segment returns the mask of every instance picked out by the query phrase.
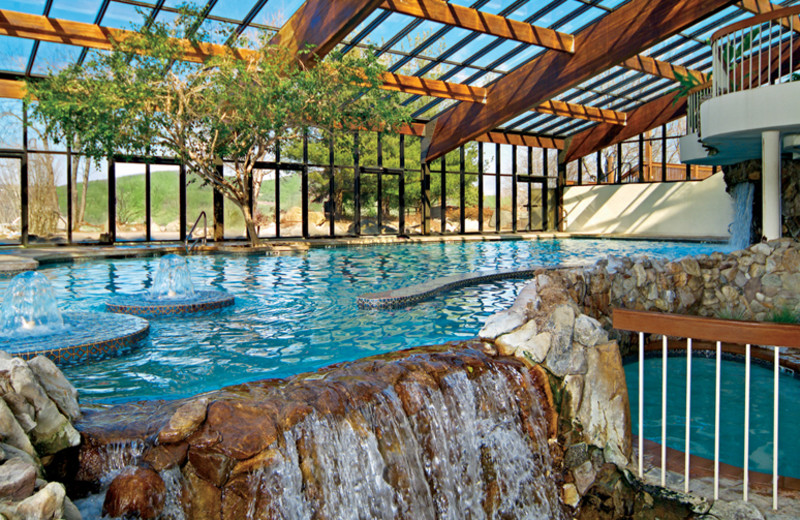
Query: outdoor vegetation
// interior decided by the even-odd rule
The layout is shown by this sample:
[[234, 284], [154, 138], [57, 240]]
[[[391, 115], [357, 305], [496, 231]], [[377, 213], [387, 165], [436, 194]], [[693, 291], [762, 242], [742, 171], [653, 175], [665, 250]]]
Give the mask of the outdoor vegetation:
[[[324, 139], [338, 129], [364, 129], [374, 131], [393, 131], [408, 120], [408, 110], [399, 104], [395, 95], [378, 90], [384, 68], [371, 52], [331, 53], [309, 69], [285, 48], [271, 45], [266, 34], [257, 50], [233, 53], [229, 50], [202, 57], [202, 63], [182, 61], [188, 49], [209, 38], [197, 25], [197, 13], [187, 8], [173, 26], [159, 23], [143, 24], [134, 35], [115, 42], [112, 53], [96, 53], [82, 65], [74, 64], [42, 81], [28, 82], [29, 93], [39, 102], [33, 105], [32, 117], [43, 124], [47, 136], [57, 142], [80, 143], [80, 151], [98, 162], [117, 155], [150, 156], [155, 149], [179, 158], [193, 175], [215, 188], [240, 209], [252, 242], [258, 242], [257, 219], [253, 211], [261, 189], [263, 172], [255, 166], [273, 153], [278, 142], [292, 143], [307, 133]], [[234, 175], [220, 175], [222, 159], [229, 161]]]

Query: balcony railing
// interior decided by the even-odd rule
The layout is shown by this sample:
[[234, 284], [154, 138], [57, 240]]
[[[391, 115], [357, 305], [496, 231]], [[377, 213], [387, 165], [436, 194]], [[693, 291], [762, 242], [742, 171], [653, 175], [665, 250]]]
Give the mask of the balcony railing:
[[800, 49], [800, 5], [764, 13], [731, 25], [715, 32], [711, 37], [713, 64], [712, 96], [717, 96], [759, 87], [800, 80], [795, 71], [800, 63], [800, 55], [796, 55]]
[[[745, 379], [741, 382], [744, 391], [743, 474], [743, 500], [748, 501], [749, 486], [750, 432], [750, 389], [751, 345], [767, 345], [772, 347], [774, 375], [773, 394], [773, 450], [772, 487], [773, 509], [778, 509], [778, 447], [780, 347], [800, 348], [800, 326], [774, 323], [725, 320], [672, 314], [615, 309], [613, 313], [613, 327], [619, 330], [638, 332], [639, 341], [638, 358], [638, 474], [643, 477], [644, 429], [644, 369], [645, 333], [662, 335], [661, 434], [661, 485], [665, 486], [667, 469], [667, 381], [668, 337], [686, 338], [686, 371], [684, 491], [689, 492], [691, 451], [690, 446], [692, 364], [692, 340], [716, 341], [715, 417], [714, 422], [714, 499], [719, 499], [720, 461], [719, 451], [720, 435], [720, 385], [722, 343], [744, 345]], [[769, 430], [771, 425], [754, 425], [755, 428]]]

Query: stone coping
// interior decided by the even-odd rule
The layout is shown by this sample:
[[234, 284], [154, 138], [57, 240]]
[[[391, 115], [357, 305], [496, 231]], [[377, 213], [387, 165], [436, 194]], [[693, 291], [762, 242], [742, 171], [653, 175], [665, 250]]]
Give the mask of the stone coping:
[[[356, 298], [358, 307], [364, 309], [391, 309], [421, 302], [443, 292], [458, 288], [489, 281], [518, 278], [530, 278], [534, 276], [537, 270], [543, 269], [543, 266], [533, 266], [525, 269], [514, 269], [490, 271], [483, 271], [452, 275], [397, 289], [360, 295]], [[548, 268], [560, 268], [565, 266], [553, 266]]]
[[69, 328], [64, 331], [37, 337], [18, 337], [12, 338], [0, 337], [0, 348], [12, 355], [28, 360], [40, 355], [44, 355], [60, 365], [82, 363], [92, 360], [118, 355], [135, 348], [149, 333], [149, 323], [144, 319], [132, 315], [97, 312], [63, 312], [63, 319]]
[[195, 291], [195, 297], [181, 301], [162, 301], [149, 298], [146, 293], [128, 294], [118, 294], [105, 303], [105, 308], [109, 312], [148, 317], [164, 317], [211, 311], [234, 305], [235, 297], [223, 291], [211, 290], [204, 291]]

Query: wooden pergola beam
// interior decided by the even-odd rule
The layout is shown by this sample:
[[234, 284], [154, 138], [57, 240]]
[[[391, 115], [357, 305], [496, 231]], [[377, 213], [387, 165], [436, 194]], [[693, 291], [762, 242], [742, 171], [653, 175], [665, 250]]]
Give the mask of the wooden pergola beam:
[[601, 123], [566, 139], [563, 151], [560, 155], [559, 160], [565, 162], [569, 162], [639, 135], [649, 130], [683, 117], [686, 113], [687, 98], [675, 99], [675, 93], [671, 92], [631, 110], [627, 114], [627, 125], [623, 127], [609, 123]]
[[415, 76], [408, 76], [387, 72], [382, 75], [383, 83], [382, 89], [407, 93], [477, 103], [485, 103], [487, 92], [486, 88], [423, 78]]
[[705, 73], [646, 56], [642, 55], [637, 55], [619, 63], [622, 67], [675, 81], [677, 80], [676, 74], [686, 77], [692, 76], [698, 83], [705, 83], [710, 80], [709, 76]]
[[550, 114], [565, 117], [618, 125], [626, 125], [627, 114], [623, 112], [564, 102], [557, 100], [549, 100], [536, 107], [532, 110], [539, 113]]
[[4, 79], [0, 79], [0, 98], [15, 99], [23, 99], [26, 97], [27, 93], [25, 82], [17, 80]]
[[[130, 31], [108, 28], [92, 24], [63, 20], [0, 9], [0, 35], [4, 35], [105, 50], [113, 49], [112, 40], [121, 42], [136, 34]], [[383, 77], [385, 90], [399, 91], [413, 94], [480, 103], [485, 102], [486, 89], [481, 87], [473, 87], [465, 85], [396, 74], [386, 73]], [[184, 50], [183, 60], [200, 63], [214, 56], [231, 54], [241, 59], [251, 58], [255, 51], [243, 48], [232, 48], [227, 46], [208, 43], [194, 44], [184, 39], [181, 43]]]
[[479, 32], [498, 37], [514, 40], [547, 48], [562, 52], [572, 53], [575, 49], [574, 39], [572, 35], [518, 21], [440, 0], [386, 0], [379, 6], [383, 9], [451, 26]]
[[[737, 6], [745, 10], [755, 14], [761, 14], [770, 12], [782, 8], [782, 6], [774, 4], [769, 0], [743, 0], [737, 3]], [[792, 30], [797, 33], [800, 33], [800, 16], [790, 23], [785, 20], [781, 20], [781, 25], [788, 29]]]
[[[516, 133], [490, 132], [476, 139], [475, 141], [504, 144], [513, 144], [540, 148], [561, 149], [564, 147], [564, 140], [552, 138], [528, 135]], [[25, 82], [20, 80], [0, 79], [0, 98], [15, 99], [24, 99], [27, 93]], [[398, 132], [399, 134], [420, 137], [424, 137], [425, 127], [424, 123], [411, 123], [402, 126]]]
[[379, 6], [382, 0], [306, 0], [297, 10], [272, 39], [269, 43], [289, 49], [306, 66], [310, 66], [327, 54]]
[[489, 131], [521, 113], [546, 101], [600, 72], [620, 63], [706, 17], [732, 4], [735, 0], [632, 0], [601, 18], [575, 36], [576, 53], [572, 54], [547, 51], [503, 77], [489, 88], [486, 105], [460, 103], [447, 111], [435, 121], [433, 130], [425, 143], [425, 158], [428, 162], [441, 156], [470, 140]]
[[[675, 92], [670, 92], [628, 112], [628, 123], [625, 128], [605, 123], [599, 124], [566, 139], [561, 159], [567, 162], [583, 157], [677, 119], [686, 114], [686, 97], [676, 98]], [[779, 70], [787, 71], [794, 54], [800, 55], [800, 38], [773, 45], [772, 51], [767, 54], [772, 57], [772, 61], [765, 59], [761, 60], [749, 58], [744, 61], [743, 68], [749, 70], [752, 59], [754, 74], [766, 81], [775, 80]], [[697, 86], [693, 91], [700, 90], [712, 86], [710, 82]], [[800, 69], [800, 65], [794, 64], [796, 70]]]

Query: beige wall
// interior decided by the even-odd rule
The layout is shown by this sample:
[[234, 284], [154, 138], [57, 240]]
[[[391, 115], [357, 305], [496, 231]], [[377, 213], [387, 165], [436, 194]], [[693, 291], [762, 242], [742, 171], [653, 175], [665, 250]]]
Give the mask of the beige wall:
[[648, 237], [728, 238], [728, 225], [733, 221], [733, 201], [726, 192], [722, 172], [702, 181], [594, 186], [574, 186], [566, 188], [564, 194], [564, 207], [566, 214], [565, 231], [576, 233], [613, 234]]

